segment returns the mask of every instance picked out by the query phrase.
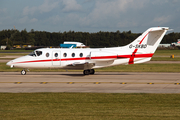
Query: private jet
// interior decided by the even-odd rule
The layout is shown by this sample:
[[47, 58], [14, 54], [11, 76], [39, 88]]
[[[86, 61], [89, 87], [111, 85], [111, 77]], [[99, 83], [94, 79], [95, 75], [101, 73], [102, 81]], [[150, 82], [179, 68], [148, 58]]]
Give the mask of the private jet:
[[166, 27], [152, 27], [147, 30], [141, 35], [131, 43], [125, 46], [120, 47], [100, 48], [47, 48], [43, 48], [34, 50], [33, 52], [28, 55], [21, 57], [15, 59], [10, 61], [6, 64], [12, 68], [14, 67], [19, 68], [24, 68], [21, 72], [22, 76], [26, 74], [26, 69], [39, 69], [43, 68], [50, 69], [54, 68], [59, 69], [70, 69], [83, 70], [83, 75], [95, 74], [95, 70], [93, 69], [107, 67], [118, 65], [124, 65], [142, 63], [149, 61], [150, 61], [153, 55], [164, 36], [168, 30], [170, 28]]

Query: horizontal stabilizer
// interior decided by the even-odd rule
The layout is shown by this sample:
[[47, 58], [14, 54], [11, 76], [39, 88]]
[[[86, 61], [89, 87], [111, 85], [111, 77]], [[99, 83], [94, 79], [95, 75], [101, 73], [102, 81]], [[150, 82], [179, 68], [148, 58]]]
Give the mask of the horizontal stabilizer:
[[154, 32], [165, 30], [169, 30], [169, 28], [167, 27], [159, 27], [155, 29], [151, 29], [149, 32], [149, 33]]

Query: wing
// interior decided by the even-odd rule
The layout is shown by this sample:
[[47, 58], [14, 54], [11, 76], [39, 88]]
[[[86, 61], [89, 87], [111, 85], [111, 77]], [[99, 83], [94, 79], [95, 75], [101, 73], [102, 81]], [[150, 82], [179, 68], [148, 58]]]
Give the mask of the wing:
[[95, 63], [88, 63], [90, 62], [83, 63], [75, 62], [75, 63], [67, 65], [65, 68], [66, 69], [78, 69], [85, 70], [90, 69], [95, 66]]

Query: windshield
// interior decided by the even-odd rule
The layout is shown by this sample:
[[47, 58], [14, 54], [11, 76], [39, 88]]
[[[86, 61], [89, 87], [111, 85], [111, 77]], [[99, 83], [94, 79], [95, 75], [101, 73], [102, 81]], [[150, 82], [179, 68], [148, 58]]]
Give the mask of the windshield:
[[28, 55], [30, 56], [36, 56], [35, 52], [33, 50], [33, 52]]
[[34, 51], [28, 55], [31, 56], [36, 56], [34, 57], [42, 55], [42, 51]]
[[36, 51], [36, 55], [38, 56], [42, 55], [42, 51]]

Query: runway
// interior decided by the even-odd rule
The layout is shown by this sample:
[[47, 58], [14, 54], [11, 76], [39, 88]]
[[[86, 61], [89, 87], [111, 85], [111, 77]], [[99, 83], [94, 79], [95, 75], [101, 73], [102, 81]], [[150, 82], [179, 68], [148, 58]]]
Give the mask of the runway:
[[180, 73], [159, 73], [139, 72], [98, 72], [93, 75], [84, 76], [81, 72], [28, 72], [27, 75], [20, 75], [20, 72], [0, 72], [0, 92], [3, 93], [25, 93], [48, 92], [74, 92], [101, 93], [180, 93]]

